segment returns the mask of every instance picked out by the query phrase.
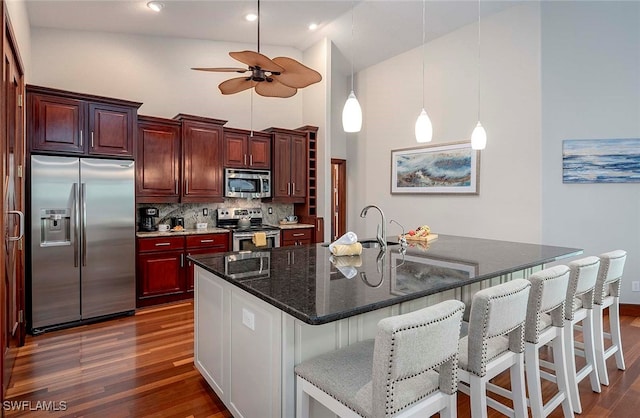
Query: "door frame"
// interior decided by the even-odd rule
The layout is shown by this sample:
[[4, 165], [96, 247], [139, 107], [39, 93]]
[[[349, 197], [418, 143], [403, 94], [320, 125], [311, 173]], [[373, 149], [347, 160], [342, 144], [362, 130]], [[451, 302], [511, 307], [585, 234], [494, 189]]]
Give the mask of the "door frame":
[[[347, 161], [343, 159], [331, 158], [331, 242], [343, 235], [346, 231], [347, 202], [346, 198], [347, 194], [347, 184], [346, 180], [347, 166]], [[337, 181], [337, 190], [334, 190], [336, 182]], [[338, 204], [342, 201], [342, 205]], [[336, 212], [337, 214], [337, 222], [336, 219]], [[336, 171], [337, 173], [337, 180], [336, 178]]]
[[[0, 0], [2, 34], [0, 38], [0, 48], [2, 59], [2, 67], [3, 81], [0, 86], [0, 98], [3, 110], [0, 117], [0, 147], [5, 154], [8, 146], [7, 130], [9, 122], [5, 111], [7, 92], [7, 87], [4, 82], [7, 72], [5, 55], [11, 54], [11, 60], [15, 69], [17, 83], [16, 90], [16, 98], [15, 125], [14, 164], [16, 205], [15, 209], [25, 213], [25, 162], [26, 154], [25, 129], [25, 93], [24, 66], [21, 59], [16, 38], [10, 20], [5, 2]], [[26, 333], [25, 314], [25, 237], [15, 242], [16, 248], [15, 270], [16, 274], [16, 283], [12, 283], [15, 288], [15, 305], [17, 326], [14, 331], [12, 324], [7, 334], [8, 319], [5, 311], [11, 306], [7, 304], [7, 298], [11, 296], [5, 286], [7, 244], [3, 235], [0, 246], [0, 277], [2, 277], [0, 288], [0, 322], [2, 329], [0, 336], [2, 351], [0, 358], [0, 366], [1, 400], [3, 401], [9, 381], [18, 346], [23, 345]], [[0, 184], [0, 195], [3, 201], [3, 213], [0, 217], [0, 230], [5, 231], [6, 225], [4, 202], [7, 186], [4, 181], [6, 176], [6, 163], [2, 168], [2, 180]]]

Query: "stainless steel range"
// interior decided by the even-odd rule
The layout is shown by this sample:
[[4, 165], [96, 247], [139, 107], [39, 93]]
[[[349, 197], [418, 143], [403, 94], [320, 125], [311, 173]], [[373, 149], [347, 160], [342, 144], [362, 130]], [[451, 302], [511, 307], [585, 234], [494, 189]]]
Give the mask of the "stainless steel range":
[[[280, 247], [280, 229], [277, 227], [263, 224], [263, 216], [261, 208], [217, 208], [217, 226], [221, 228], [231, 229], [233, 241], [232, 251], [254, 251], [266, 248]], [[266, 245], [260, 245], [256, 245], [257, 232], [264, 233], [266, 238]]]

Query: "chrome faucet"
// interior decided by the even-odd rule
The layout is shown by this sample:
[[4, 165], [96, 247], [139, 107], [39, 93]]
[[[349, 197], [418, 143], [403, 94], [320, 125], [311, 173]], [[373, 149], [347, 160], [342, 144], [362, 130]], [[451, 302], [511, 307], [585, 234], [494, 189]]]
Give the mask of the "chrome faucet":
[[360, 216], [361, 218], [365, 218], [369, 209], [373, 208], [377, 209], [380, 213], [382, 222], [377, 227], [377, 231], [376, 238], [379, 244], [382, 251], [386, 250], [387, 246], [386, 241], [386, 219], [384, 214], [382, 210], [378, 206], [374, 205], [368, 205], [362, 209]]

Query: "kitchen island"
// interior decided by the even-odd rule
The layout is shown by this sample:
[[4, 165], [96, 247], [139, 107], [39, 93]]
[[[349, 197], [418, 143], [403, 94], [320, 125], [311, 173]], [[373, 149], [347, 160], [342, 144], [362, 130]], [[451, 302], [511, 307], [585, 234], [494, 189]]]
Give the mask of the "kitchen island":
[[[452, 298], [463, 300], [468, 306], [475, 291], [516, 278], [527, 277], [547, 263], [581, 254], [581, 249], [441, 235], [435, 242], [411, 244], [404, 252], [399, 245], [389, 246], [386, 251], [365, 247], [361, 256], [332, 258], [327, 246], [319, 245], [274, 248], [256, 252], [208, 254], [189, 257], [196, 264], [195, 287], [195, 365], [235, 417], [293, 417], [295, 410], [294, 366], [311, 357], [375, 336], [377, 323], [381, 318], [408, 312]], [[331, 416], [325, 408], [313, 403], [312, 417]]]

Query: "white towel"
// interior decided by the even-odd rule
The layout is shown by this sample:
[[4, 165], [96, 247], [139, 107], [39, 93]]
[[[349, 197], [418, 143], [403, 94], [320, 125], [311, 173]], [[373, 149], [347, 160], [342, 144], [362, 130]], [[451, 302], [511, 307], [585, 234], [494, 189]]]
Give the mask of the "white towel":
[[353, 244], [357, 242], [357, 235], [353, 232], [349, 231], [343, 235], [334, 242], [329, 245], [329, 250], [333, 253], [334, 246], [337, 244], [340, 245], [348, 245]]

